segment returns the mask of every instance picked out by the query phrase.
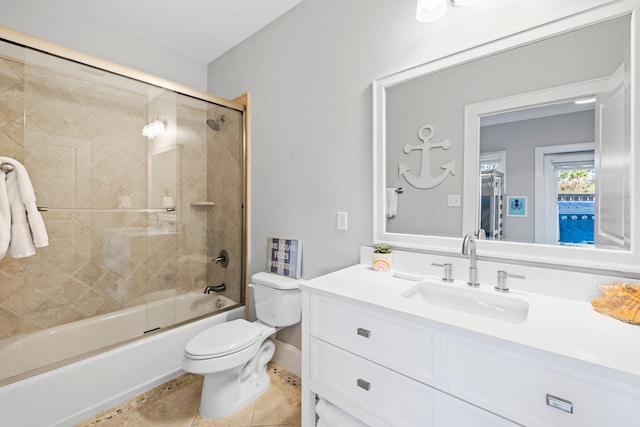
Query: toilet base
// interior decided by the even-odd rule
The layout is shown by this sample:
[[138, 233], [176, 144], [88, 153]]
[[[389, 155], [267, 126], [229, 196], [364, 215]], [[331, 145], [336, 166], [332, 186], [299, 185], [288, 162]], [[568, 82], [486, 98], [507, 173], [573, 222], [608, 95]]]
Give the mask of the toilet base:
[[232, 414], [250, 402], [258, 397], [270, 387], [270, 379], [267, 374], [262, 378], [253, 382], [248, 382], [240, 385], [238, 389], [238, 393], [231, 393], [234, 397], [216, 393], [212, 396], [210, 393], [205, 396], [205, 385], [203, 385], [203, 390], [200, 403], [199, 412], [202, 417], [209, 418], [223, 418]]
[[243, 366], [227, 371], [204, 376], [204, 381], [201, 395], [199, 412], [202, 417], [209, 418], [222, 418], [232, 414], [265, 392], [270, 386], [270, 379], [266, 369], [267, 364], [274, 354], [275, 345], [269, 338], [262, 345], [258, 354]]

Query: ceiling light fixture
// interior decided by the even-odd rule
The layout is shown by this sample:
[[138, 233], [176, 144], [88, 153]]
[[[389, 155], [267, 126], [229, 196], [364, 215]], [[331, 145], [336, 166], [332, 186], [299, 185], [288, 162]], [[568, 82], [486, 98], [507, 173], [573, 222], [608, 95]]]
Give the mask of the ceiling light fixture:
[[416, 12], [416, 18], [419, 22], [426, 23], [433, 22], [441, 18], [446, 14], [448, 7], [448, 0], [418, 0]]
[[578, 105], [583, 104], [588, 104], [597, 102], [595, 97], [590, 97], [592, 98], [587, 98], [576, 100], [573, 102]]
[[462, 7], [469, 6], [470, 6], [480, 1], [478, 0], [450, 0], [452, 6]]
[[443, 17], [447, 12], [449, 5], [456, 7], [462, 7], [469, 6], [480, 1], [478, 0], [418, 0], [416, 12], [416, 18], [419, 22], [424, 23], [433, 22]]

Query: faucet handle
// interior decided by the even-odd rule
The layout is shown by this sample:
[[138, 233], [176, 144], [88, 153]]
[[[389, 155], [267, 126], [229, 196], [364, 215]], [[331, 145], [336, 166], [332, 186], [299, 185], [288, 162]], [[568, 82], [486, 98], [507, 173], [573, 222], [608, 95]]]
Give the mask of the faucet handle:
[[494, 289], [499, 292], [509, 292], [509, 288], [507, 286], [506, 282], [508, 277], [521, 279], [525, 279], [525, 275], [515, 274], [509, 273], [503, 270], [499, 270], [497, 273], [497, 284]]
[[431, 263], [432, 266], [444, 267], [444, 276], [442, 277], [442, 281], [445, 282], [449, 282], [449, 283], [454, 281], [452, 277], [452, 264], [450, 263], [443, 263], [445, 264], [437, 263]]

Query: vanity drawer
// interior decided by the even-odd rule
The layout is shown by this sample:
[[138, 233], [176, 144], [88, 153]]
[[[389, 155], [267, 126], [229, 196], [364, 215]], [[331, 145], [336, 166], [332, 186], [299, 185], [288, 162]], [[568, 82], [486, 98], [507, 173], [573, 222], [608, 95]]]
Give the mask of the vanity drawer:
[[519, 423], [529, 426], [597, 427], [630, 425], [631, 420], [640, 420], [640, 396], [617, 388], [615, 383], [558, 365], [539, 361], [531, 357], [461, 337], [450, 336], [444, 345], [442, 381], [447, 385], [443, 390], [453, 395]]
[[430, 387], [366, 360], [318, 339], [310, 338], [310, 387], [323, 395], [338, 395], [373, 415], [395, 426], [412, 427], [427, 427], [435, 425], [435, 407], [436, 391]]
[[437, 335], [435, 330], [352, 305], [343, 304], [336, 300], [316, 295], [311, 295], [310, 326], [311, 335], [413, 378], [426, 384], [434, 385], [434, 363], [436, 339]]
[[450, 427], [520, 427], [521, 425], [510, 421], [469, 403], [468, 403], [444, 393], [439, 393], [439, 404], [440, 410], [438, 418], [438, 425]]

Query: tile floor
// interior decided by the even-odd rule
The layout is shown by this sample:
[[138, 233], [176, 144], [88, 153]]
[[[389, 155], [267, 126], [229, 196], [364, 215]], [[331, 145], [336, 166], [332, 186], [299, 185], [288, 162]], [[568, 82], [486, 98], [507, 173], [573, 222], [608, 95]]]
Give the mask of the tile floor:
[[113, 426], [133, 426], [226, 427], [247, 427], [251, 426], [272, 427], [299, 427], [301, 423], [301, 414], [300, 379], [271, 362], [267, 367], [272, 386], [262, 395], [235, 413], [222, 419], [208, 419], [201, 417], [198, 413], [199, 400], [203, 381], [201, 376], [186, 373], [147, 392], [102, 413], [91, 419], [76, 425], [76, 427]]

